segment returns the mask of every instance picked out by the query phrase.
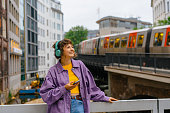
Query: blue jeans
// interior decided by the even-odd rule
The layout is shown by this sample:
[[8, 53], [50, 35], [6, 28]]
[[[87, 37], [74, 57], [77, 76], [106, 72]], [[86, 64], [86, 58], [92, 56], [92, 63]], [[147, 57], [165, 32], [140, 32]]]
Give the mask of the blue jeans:
[[81, 100], [71, 99], [71, 112], [69, 113], [84, 113], [84, 109], [83, 102]]

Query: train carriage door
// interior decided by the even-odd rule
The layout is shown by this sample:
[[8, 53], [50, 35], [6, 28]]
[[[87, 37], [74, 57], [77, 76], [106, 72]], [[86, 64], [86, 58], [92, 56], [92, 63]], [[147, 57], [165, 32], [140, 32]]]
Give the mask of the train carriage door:
[[92, 54], [95, 55], [96, 53], [96, 48], [95, 43], [96, 45], [96, 39], [93, 40], [92, 50]]
[[165, 40], [164, 47], [170, 47], [170, 28], [167, 28]]
[[104, 51], [106, 54], [107, 50], [109, 43], [109, 37], [105, 37], [104, 42], [104, 49], [105, 49]]
[[129, 34], [129, 35], [128, 48], [135, 48], [136, 42], [137, 33], [133, 33]]

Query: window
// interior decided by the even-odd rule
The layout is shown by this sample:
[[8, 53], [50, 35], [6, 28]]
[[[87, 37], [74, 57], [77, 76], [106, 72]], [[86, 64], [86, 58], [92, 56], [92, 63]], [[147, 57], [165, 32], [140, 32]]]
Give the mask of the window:
[[103, 47], [104, 44], [102, 39], [101, 42], [100, 46]]
[[34, 18], [34, 10], [31, 6], [31, 17]]
[[31, 29], [34, 30], [34, 21], [31, 19], [30, 18], [31, 22]]
[[137, 36], [133, 36], [132, 48], [133, 47], [135, 47], [136, 37]]
[[49, 33], [48, 34], [48, 29], [47, 32], [47, 37]]
[[27, 2], [31, 4], [31, 0], [27, 0]]
[[22, 74], [21, 77], [21, 81], [24, 81], [25, 79], [25, 74]]
[[109, 46], [109, 48], [113, 48], [114, 43], [114, 39], [110, 39]]
[[167, 3], [167, 12], [169, 12], [169, 0]]
[[49, 52], [47, 55], [47, 60], [49, 60]]
[[31, 9], [30, 5], [27, 4], [27, 12], [30, 17], [31, 14], [30, 11], [31, 13], [30, 9]]
[[154, 38], [153, 43], [154, 41], [153, 45], [156, 46], [161, 46], [162, 44], [163, 35], [165, 35], [161, 32], [157, 33], [156, 32]]
[[38, 34], [34, 33], [34, 40], [36, 44], [37, 42], [37, 35]]
[[49, 42], [47, 42], [47, 48], [49, 48]]
[[105, 37], [104, 46], [104, 48], [108, 48], [109, 38], [110, 37]]
[[37, 22], [33, 22], [35, 23], [34, 29], [37, 33]]
[[35, 55], [35, 47], [36, 46], [32, 45], [32, 55]]
[[19, 36], [18, 26], [16, 26], [16, 35]]
[[12, 4], [11, 6], [11, 1], [9, 1], [9, 12], [11, 12]]
[[37, 11], [35, 9], [35, 20], [37, 20]]
[[170, 46], [170, 32], [168, 32], [168, 35], [166, 41], [166, 46]]
[[4, 75], [7, 75], [8, 73], [8, 58], [7, 60], [8, 56], [8, 51], [6, 45], [7, 47], [7, 43], [5, 41], [5, 47], [3, 49], [3, 60], [4, 64], [3, 62], [4, 71]]
[[36, 54], [38, 57], [38, 47], [36, 45]]
[[7, 0], [1, 0], [2, 4], [2, 8], [6, 9], [6, 6], [5, 1]]
[[120, 42], [120, 38], [116, 38], [115, 41], [115, 48], [119, 48]]
[[126, 48], [127, 44], [127, 37], [122, 37], [121, 42], [121, 48]]
[[130, 34], [129, 42], [128, 47], [133, 48], [135, 47], [136, 39], [136, 34]]
[[32, 45], [28, 44], [28, 53], [30, 56], [31, 52], [31, 46]]
[[57, 30], [58, 30], [62, 29], [60, 28], [60, 24], [57, 24]]
[[32, 41], [30, 39], [30, 31], [28, 29], [28, 42]]
[[57, 34], [57, 40], [61, 40], [61, 38], [60, 34]]
[[60, 20], [60, 13], [57, 13], [57, 19]]
[[6, 37], [6, 21], [3, 17], [2, 19], [2, 35], [5, 39]]
[[139, 35], [138, 38], [137, 45], [138, 47], [142, 47], [143, 43], [143, 41], [144, 35]]
[[35, 33], [31, 32], [31, 36], [32, 38], [31, 42], [35, 43], [34, 42], [34, 34]]

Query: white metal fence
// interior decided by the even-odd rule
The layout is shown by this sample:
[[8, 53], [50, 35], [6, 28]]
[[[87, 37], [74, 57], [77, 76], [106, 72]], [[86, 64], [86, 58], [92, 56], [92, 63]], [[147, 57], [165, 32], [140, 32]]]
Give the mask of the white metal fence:
[[[90, 107], [90, 111], [93, 112], [115, 112], [132, 111], [143, 111], [150, 110], [151, 112], [152, 113], [164, 113], [164, 110], [170, 110], [170, 99], [140, 99], [138, 100], [123, 100], [117, 101], [113, 103], [97, 102], [91, 102]], [[13, 105], [0, 105], [0, 113], [46, 113], [47, 109], [47, 104], [17, 104]]]

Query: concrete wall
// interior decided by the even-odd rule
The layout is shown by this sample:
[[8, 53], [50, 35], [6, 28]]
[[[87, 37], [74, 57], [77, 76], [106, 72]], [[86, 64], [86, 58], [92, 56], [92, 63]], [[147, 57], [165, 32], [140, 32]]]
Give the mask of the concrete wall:
[[[148, 96], [159, 98], [169, 98], [170, 96], [170, 84], [165, 83], [161, 82], [154, 81], [141, 78], [133, 77], [121, 74], [114, 73], [112, 72], [108, 72], [109, 85], [110, 95], [113, 97], [120, 99], [128, 99], [136, 96], [140, 96], [136, 98], [151, 98]], [[142, 96], [140, 95], [144, 95]]]

